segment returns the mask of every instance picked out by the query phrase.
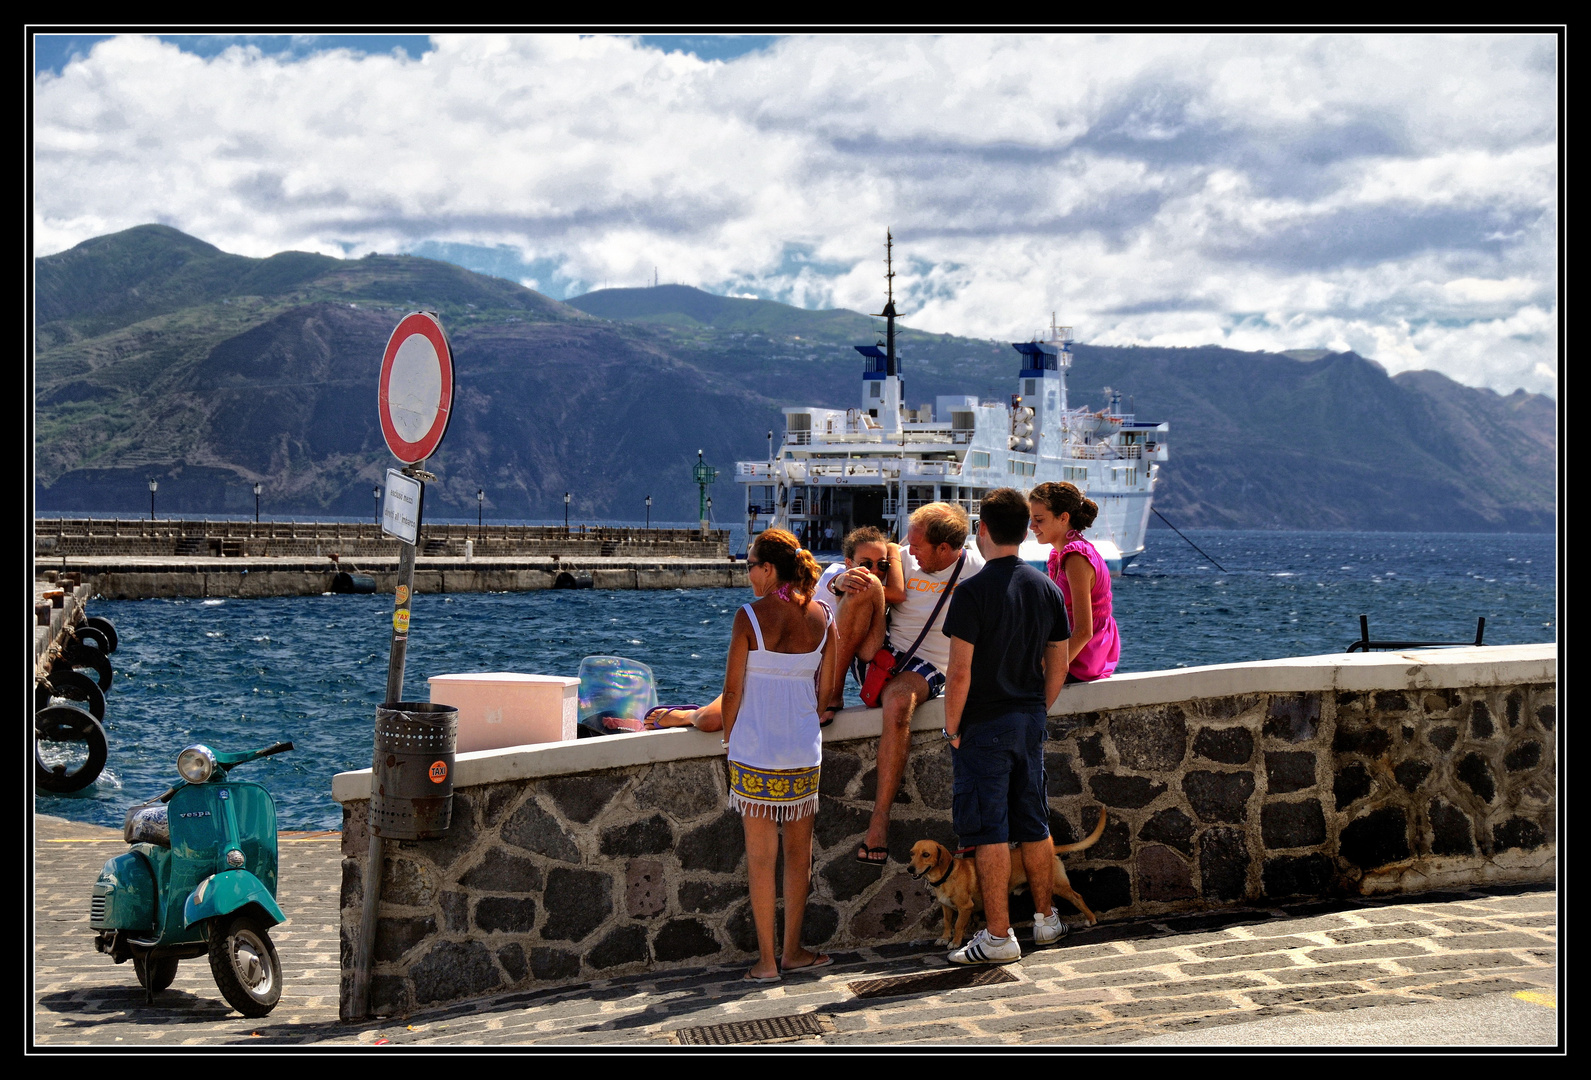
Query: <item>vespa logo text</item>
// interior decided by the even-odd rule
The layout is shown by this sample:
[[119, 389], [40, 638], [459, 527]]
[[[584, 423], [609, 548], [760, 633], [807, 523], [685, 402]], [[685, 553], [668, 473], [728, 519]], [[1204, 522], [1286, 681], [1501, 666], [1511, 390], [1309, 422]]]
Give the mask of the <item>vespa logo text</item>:
[[212, 816], [210, 811], [194, 811], [192, 812], [184, 812], [177, 815], [181, 818], [196, 818]]

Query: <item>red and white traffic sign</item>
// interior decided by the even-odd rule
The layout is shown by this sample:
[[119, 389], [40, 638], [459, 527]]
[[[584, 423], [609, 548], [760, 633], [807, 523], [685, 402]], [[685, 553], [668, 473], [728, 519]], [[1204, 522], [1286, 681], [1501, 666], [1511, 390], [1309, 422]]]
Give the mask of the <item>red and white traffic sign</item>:
[[378, 399], [381, 428], [389, 449], [404, 465], [415, 464], [431, 456], [438, 448], [448, 426], [454, 387], [452, 358], [448, 344], [437, 317], [427, 312], [412, 312], [401, 320], [388, 341], [381, 365]]

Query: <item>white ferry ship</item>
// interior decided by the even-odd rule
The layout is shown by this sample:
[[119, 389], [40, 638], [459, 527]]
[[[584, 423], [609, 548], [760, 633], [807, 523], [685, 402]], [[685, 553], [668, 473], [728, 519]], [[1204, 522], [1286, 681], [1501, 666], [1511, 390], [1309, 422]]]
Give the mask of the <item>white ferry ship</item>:
[[[1121, 411], [1121, 392], [1107, 389], [1108, 403], [1099, 411], [1071, 407], [1066, 393], [1072, 328], [1051, 324], [1046, 339], [1012, 343], [1020, 358], [1010, 401], [980, 401], [974, 396], [941, 396], [915, 409], [906, 405], [901, 361], [896, 348], [891, 238], [887, 248], [886, 340], [856, 348], [863, 358], [859, 406], [847, 409], [786, 407], [782, 440], [770, 432], [768, 461], [738, 461], [735, 478], [745, 486], [748, 538], [770, 527], [789, 529], [814, 550], [834, 547], [850, 528], [873, 524], [898, 539], [904, 536], [908, 515], [922, 504], [940, 500], [960, 503], [975, 518], [984, 493], [1002, 486], [1026, 491], [1045, 481], [1071, 481], [1099, 505], [1100, 513], [1087, 535], [1116, 574], [1142, 551], [1159, 465], [1167, 460], [1167, 422], [1143, 421]], [[1021, 557], [1042, 564], [1050, 549], [1028, 538]]]

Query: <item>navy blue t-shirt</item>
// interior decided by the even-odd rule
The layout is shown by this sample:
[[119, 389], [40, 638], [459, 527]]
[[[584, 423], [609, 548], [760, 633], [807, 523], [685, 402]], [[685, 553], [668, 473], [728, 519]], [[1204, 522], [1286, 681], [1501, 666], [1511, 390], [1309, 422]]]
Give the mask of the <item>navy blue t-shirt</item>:
[[1013, 555], [989, 561], [978, 574], [958, 586], [949, 602], [942, 633], [972, 643], [971, 680], [962, 725], [1025, 706], [1046, 706], [1043, 656], [1048, 642], [1068, 640], [1070, 633], [1061, 592], [1049, 577]]

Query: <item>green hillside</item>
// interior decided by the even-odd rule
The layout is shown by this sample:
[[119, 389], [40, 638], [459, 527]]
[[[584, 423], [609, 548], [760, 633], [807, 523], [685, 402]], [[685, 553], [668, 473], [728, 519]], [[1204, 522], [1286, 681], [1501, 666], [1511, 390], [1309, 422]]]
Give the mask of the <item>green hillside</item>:
[[[518, 285], [431, 260], [395, 255], [343, 260], [292, 251], [261, 260], [232, 255], [167, 227], [150, 225], [99, 238], [36, 261], [34, 493], [38, 510], [147, 510], [146, 477], [158, 478], [164, 510], [191, 513], [247, 511], [258, 480], [274, 512], [369, 514], [371, 486], [391, 462], [376, 424], [375, 393], [381, 352], [400, 315], [415, 308], [438, 311], [454, 348], [457, 386], [449, 437], [429, 466], [441, 479], [427, 495], [434, 513], [474, 517], [476, 489], [485, 489], [488, 517], [561, 517], [564, 490], [579, 517], [640, 517], [643, 496], [654, 495], [654, 518], [690, 519], [696, 507], [687, 472], [698, 448], [723, 469], [739, 458], [761, 458], [786, 405], [860, 405], [860, 360], [852, 346], [876, 341], [882, 320], [843, 310], [809, 311], [770, 301], [715, 296], [686, 286], [604, 290], [562, 304]], [[1156, 504], [1180, 524], [1249, 528], [1550, 530], [1556, 521], [1556, 408], [1549, 398], [1466, 388], [1435, 372], [1387, 373], [1354, 354], [1265, 354], [1222, 349], [1115, 348], [1079, 344], [1070, 381], [1073, 404], [1099, 407], [1113, 386], [1142, 419], [1170, 421], [1171, 461], [1162, 469]], [[898, 334], [908, 405], [955, 393], [997, 400], [1013, 392], [1020, 362], [1009, 344], [925, 332], [905, 325]], [[715, 490], [721, 518], [737, 512], [742, 496], [726, 475]]]

